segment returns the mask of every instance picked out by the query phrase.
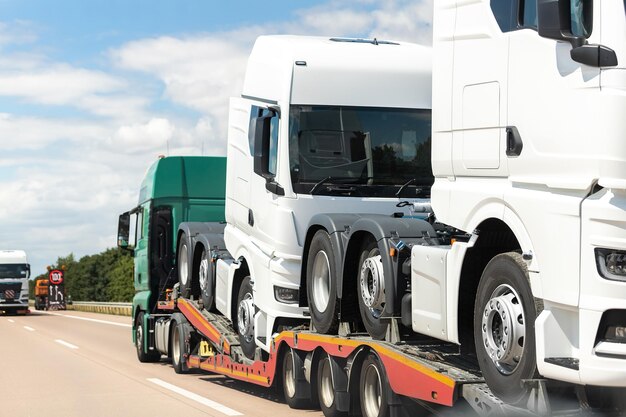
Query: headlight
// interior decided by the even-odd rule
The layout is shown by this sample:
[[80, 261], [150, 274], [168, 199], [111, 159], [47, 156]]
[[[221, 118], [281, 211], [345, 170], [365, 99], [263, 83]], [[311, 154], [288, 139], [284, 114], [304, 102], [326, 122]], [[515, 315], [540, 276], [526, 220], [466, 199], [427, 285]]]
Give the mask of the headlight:
[[276, 286], [274, 286], [274, 291], [275, 299], [279, 302], [289, 304], [295, 304], [299, 303], [299, 290]]
[[596, 248], [595, 251], [597, 268], [600, 275], [607, 279], [611, 280], [626, 281], [626, 251], [600, 248]]

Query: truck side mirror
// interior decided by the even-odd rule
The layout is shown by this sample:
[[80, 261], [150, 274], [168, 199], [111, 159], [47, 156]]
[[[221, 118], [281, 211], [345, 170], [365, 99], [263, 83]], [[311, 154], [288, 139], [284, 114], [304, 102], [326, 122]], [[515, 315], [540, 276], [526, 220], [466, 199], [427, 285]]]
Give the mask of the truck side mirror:
[[579, 47], [585, 44], [585, 38], [581, 36], [576, 36], [572, 34], [571, 14], [571, 7], [570, 0], [537, 0], [538, 32], [540, 36], [545, 38], [570, 42], [573, 48]]
[[272, 135], [271, 127], [273, 118], [279, 115], [280, 108], [269, 107], [264, 114], [260, 116], [255, 120], [254, 131], [254, 173], [266, 179], [266, 189], [272, 193], [281, 196], [285, 195], [284, 189], [279, 184], [274, 181], [274, 173], [270, 171], [270, 159]]
[[271, 125], [272, 118], [277, 115], [274, 109], [269, 109], [266, 113], [256, 119], [255, 124], [254, 149], [254, 172], [259, 175], [267, 179], [272, 178], [272, 175], [269, 171], [269, 155], [270, 147]]
[[118, 235], [117, 246], [122, 249], [129, 249], [129, 243], [130, 221], [130, 212], [125, 212], [119, 216], [118, 225]]

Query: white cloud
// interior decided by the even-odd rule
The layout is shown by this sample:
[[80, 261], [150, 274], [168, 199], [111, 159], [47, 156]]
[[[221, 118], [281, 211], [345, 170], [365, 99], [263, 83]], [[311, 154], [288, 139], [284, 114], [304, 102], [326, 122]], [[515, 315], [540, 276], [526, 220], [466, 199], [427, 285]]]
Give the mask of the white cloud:
[[121, 126], [109, 140], [109, 145], [114, 149], [127, 153], [135, 153], [153, 151], [164, 148], [172, 138], [175, 128], [168, 119], [160, 118], [154, 118], [143, 124], [138, 124]]
[[107, 133], [106, 127], [96, 123], [78, 119], [63, 120], [32, 117], [19, 117], [4, 113], [0, 115], [0, 146], [4, 151], [19, 149], [28, 150], [39, 149], [62, 140], [70, 141], [75, 143], [98, 140]]
[[0, 95], [21, 97], [37, 103], [57, 105], [64, 104], [70, 104], [82, 97], [93, 94], [118, 91], [124, 87], [124, 83], [120, 80], [102, 72], [82, 69], [61, 64], [53, 67], [26, 73], [19, 72], [11, 73], [0, 73]]
[[8, 45], [31, 43], [37, 40], [38, 37], [33, 27], [32, 23], [25, 21], [18, 21], [20, 20], [12, 22], [0, 22], [0, 47]]

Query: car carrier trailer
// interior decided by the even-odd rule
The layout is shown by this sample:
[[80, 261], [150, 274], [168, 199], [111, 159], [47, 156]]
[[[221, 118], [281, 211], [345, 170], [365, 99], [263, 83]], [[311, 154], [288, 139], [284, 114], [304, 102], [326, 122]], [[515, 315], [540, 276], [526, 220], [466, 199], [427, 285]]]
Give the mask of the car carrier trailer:
[[[358, 415], [371, 416], [404, 416], [412, 406], [432, 415], [525, 416], [577, 416], [592, 412], [583, 391], [565, 393], [552, 382], [540, 379], [525, 381], [531, 388], [531, 395], [525, 407], [516, 407], [505, 403], [492, 394], [481, 376], [476, 364], [466, 358], [455, 345], [428, 338], [400, 341], [398, 335], [388, 335], [389, 341], [375, 340], [365, 333], [347, 334], [348, 326], [341, 326], [340, 335], [323, 335], [310, 330], [307, 326], [282, 331], [272, 336], [270, 352], [252, 360], [245, 356], [239, 344], [238, 333], [223, 316], [203, 309], [200, 302], [180, 297], [176, 285], [165, 301], [160, 301], [154, 314], [150, 315], [149, 349], [171, 358], [176, 373], [186, 373], [194, 369], [223, 375], [227, 377], [265, 387], [281, 387], [287, 404], [293, 408], [320, 408], [326, 416]], [[621, 415], [619, 410], [593, 410], [598, 415]]]

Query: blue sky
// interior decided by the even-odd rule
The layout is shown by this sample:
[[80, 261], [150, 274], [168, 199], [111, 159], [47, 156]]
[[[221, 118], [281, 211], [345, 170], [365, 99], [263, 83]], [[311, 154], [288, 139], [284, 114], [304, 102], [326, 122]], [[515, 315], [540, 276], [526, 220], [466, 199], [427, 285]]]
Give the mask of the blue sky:
[[147, 167], [159, 154], [182, 155], [225, 155], [228, 97], [240, 95], [247, 57], [257, 36], [271, 34], [371, 37], [431, 44], [432, 0], [274, 0], [270, 2], [246, 1], [174, 0], [0, 0], [0, 249], [25, 249], [29, 254], [34, 274], [39, 274], [58, 257], [72, 253], [79, 257], [114, 246], [118, 214], [135, 206], [139, 183]]

